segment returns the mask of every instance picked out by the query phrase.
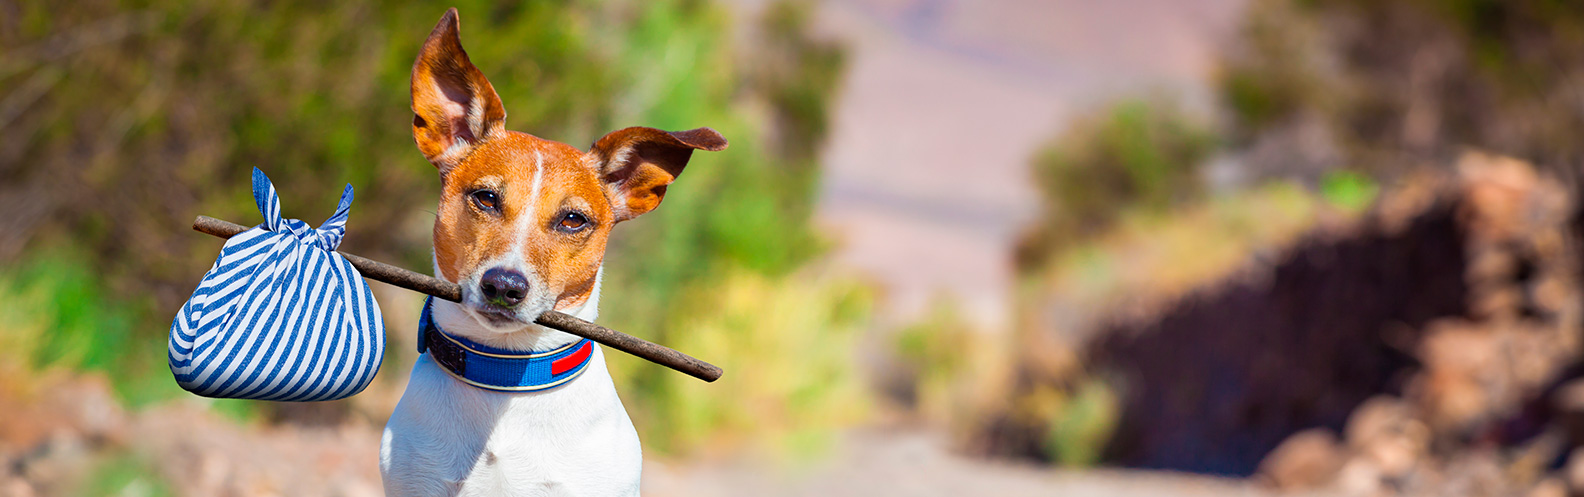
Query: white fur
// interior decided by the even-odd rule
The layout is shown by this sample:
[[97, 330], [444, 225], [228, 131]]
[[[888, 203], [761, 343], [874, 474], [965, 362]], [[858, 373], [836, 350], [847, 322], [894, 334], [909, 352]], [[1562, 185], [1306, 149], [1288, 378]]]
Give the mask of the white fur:
[[[642, 454], [637, 434], [616, 392], [601, 349], [596, 346], [585, 372], [562, 386], [543, 392], [511, 393], [487, 391], [460, 382], [424, 355], [415, 363], [408, 387], [384, 430], [381, 446], [381, 469], [387, 496], [491, 495], [540, 496], [638, 496]], [[534, 325], [507, 334], [479, 322], [463, 305], [436, 299], [431, 313], [438, 327], [452, 333], [490, 345], [523, 350], [542, 350], [578, 340], [572, 335]], [[589, 299], [579, 308], [566, 311], [590, 322], [597, 318], [601, 270]]]

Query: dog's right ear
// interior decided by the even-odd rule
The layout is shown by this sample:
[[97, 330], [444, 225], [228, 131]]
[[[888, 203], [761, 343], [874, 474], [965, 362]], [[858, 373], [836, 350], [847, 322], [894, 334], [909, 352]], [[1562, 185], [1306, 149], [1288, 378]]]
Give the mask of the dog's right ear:
[[411, 77], [411, 105], [414, 113], [413, 134], [418, 147], [427, 159], [438, 167], [443, 175], [465, 157], [480, 143], [503, 130], [506, 113], [492, 85], [470, 61], [460, 42], [457, 9], [451, 8], [445, 14], [428, 37], [413, 67]]

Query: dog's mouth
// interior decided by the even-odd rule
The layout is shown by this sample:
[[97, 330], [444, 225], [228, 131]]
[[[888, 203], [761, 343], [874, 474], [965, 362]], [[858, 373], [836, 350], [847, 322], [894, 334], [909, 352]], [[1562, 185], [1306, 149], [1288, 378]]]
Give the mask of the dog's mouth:
[[487, 301], [483, 302], [473, 299], [464, 299], [469, 302], [463, 306], [468, 309], [480, 323], [499, 332], [512, 332], [533, 324], [540, 313], [534, 312], [534, 306], [521, 305], [512, 307], [508, 307]]
[[517, 314], [514, 310], [491, 303], [485, 303], [471, 306], [476, 314], [484, 321], [492, 326], [501, 327], [513, 324], [524, 324]]
[[487, 297], [476, 285], [464, 286], [462, 306], [480, 324], [496, 333], [511, 333], [528, 327], [536, 321], [540, 314], [552, 308], [553, 304], [544, 302], [543, 298], [532, 292], [518, 302], [507, 302], [503, 299]]

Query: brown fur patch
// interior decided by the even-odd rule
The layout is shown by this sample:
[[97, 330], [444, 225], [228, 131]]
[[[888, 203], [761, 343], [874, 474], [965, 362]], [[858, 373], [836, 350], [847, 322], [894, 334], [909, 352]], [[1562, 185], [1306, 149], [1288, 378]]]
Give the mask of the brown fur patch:
[[[587, 301], [602, 261], [608, 235], [615, 219], [594, 170], [589, 167], [583, 153], [570, 146], [509, 130], [481, 145], [443, 178], [442, 198], [434, 229], [436, 261], [444, 278], [453, 282], [480, 269], [479, 265], [513, 250], [522, 250], [521, 255], [538, 273], [552, 294], [558, 295], [558, 309]], [[565, 233], [554, 229], [567, 207], [577, 207], [591, 225], [576, 233]], [[481, 187], [496, 191], [501, 206], [498, 214], [479, 210], [469, 201], [468, 194]], [[541, 175], [538, 196], [532, 194], [535, 173]]]
[[[470, 61], [459, 40], [459, 24], [456, 9], [451, 8], [431, 32], [413, 66], [411, 77], [412, 110], [415, 114], [412, 129], [416, 144], [422, 153], [443, 172], [452, 166], [473, 147], [504, 129], [505, 110], [492, 85]], [[459, 142], [467, 143], [469, 147], [452, 148]]]

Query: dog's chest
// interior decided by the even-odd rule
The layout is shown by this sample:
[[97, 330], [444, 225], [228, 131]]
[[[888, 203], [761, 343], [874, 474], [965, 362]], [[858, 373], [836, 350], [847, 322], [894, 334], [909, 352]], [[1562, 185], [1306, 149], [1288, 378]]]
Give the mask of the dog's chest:
[[550, 406], [525, 402], [532, 405], [515, 406], [501, 417], [496, 429], [491, 432], [464, 485], [463, 495], [625, 495], [624, 486], [631, 486], [635, 496], [641, 461], [636, 435], [622, 407], [595, 410], [585, 406]]
[[499, 394], [462, 385], [425, 360], [416, 365], [407, 391], [387, 427], [384, 458], [388, 491], [408, 487], [419, 490], [434, 488], [434, 482], [445, 483], [443, 493], [466, 495], [637, 495], [641, 456], [637, 436], [612, 386], [602, 355], [596, 354], [586, 374], [558, 389], [534, 394]]

